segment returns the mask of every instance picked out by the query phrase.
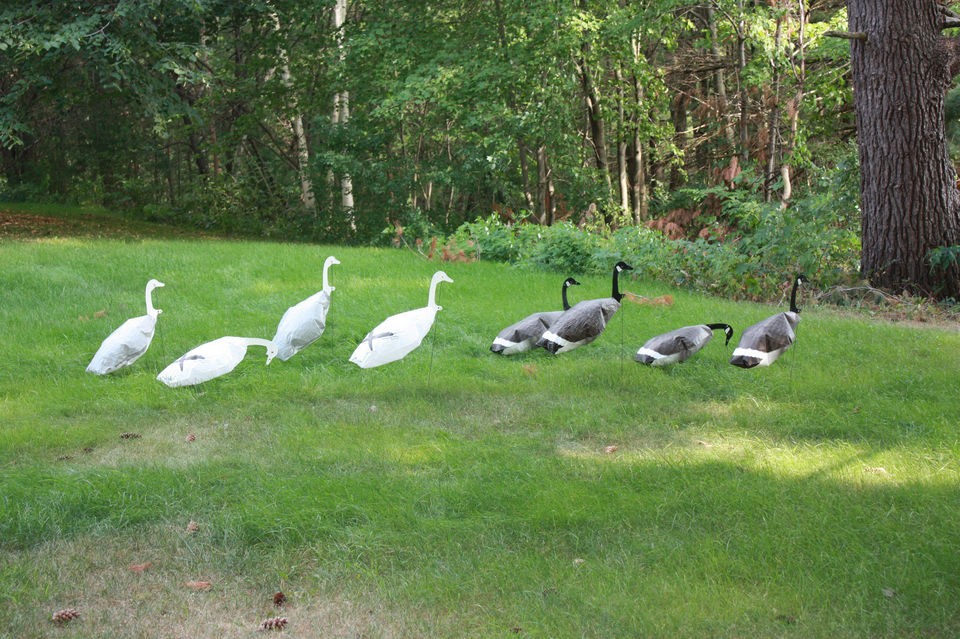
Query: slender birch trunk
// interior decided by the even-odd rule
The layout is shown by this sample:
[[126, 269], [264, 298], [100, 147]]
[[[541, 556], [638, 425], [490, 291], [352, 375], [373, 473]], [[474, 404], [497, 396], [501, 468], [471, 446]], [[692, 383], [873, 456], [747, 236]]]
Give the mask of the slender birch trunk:
[[[280, 60], [280, 73], [281, 81], [288, 92], [292, 112], [291, 125], [297, 147], [297, 167], [300, 186], [300, 200], [305, 210], [309, 213], [316, 213], [316, 202], [312, 182], [309, 175], [309, 146], [303, 123], [303, 117], [297, 105], [289, 63], [289, 58], [286, 49], [281, 46], [278, 51], [278, 56]], [[277, 13], [273, 11], [271, 15], [275, 32], [279, 34], [281, 30], [281, 25]]]
[[[350, 173], [344, 173], [340, 179], [341, 204], [344, 214], [348, 217], [351, 229], [356, 231], [356, 223], [354, 217], [354, 203], [352, 181]], [[332, 118], [334, 125], [348, 124], [350, 116], [349, 92], [345, 90], [335, 93]], [[344, 65], [343, 40], [342, 30], [346, 20], [347, 8], [347, 0], [336, 0], [334, 11], [334, 27], [337, 32], [337, 40], [340, 53], [340, 63]]]

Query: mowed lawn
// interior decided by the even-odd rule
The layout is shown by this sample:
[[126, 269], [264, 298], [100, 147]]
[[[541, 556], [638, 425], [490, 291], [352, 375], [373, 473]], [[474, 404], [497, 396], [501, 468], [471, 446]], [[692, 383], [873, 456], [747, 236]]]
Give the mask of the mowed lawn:
[[[488, 352], [498, 330], [531, 312], [558, 308], [563, 277], [574, 275], [583, 284], [570, 290], [571, 302], [610, 295], [610, 276], [522, 271], [498, 264], [429, 262], [413, 252], [203, 239], [47, 238], [0, 242], [0, 637], [258, 637], [260, 622], [278, 615], [289, 621], [280, 637], [956, 637], [960, 632], [960, 335], [956, 327], [894, 324], [802, 301], [797, 343], [769, 369], [741, 370], [726, 363], [738, 337], [726, 348], [720, 335], [691, 361], [663, 370], [638, 366], [631, 357], [648, 337], [689, 323], [728, 322], [737, 330], [786, 307], [725, 301], [630, 278], [621, 287], [643, 297], [674, 296], [672, 305], [626, 303], [597, 342], [557, 357], [540, 350], [507, 359]], [[320, 289], [322, 261], [331, 253], [343, 263], [330, 271], [335, 290], [324, 336], [293, 359], [264, 366], [264, 348], [254, 346], [234, 373], [195, 388], [169, 389], [154, 378], [161, 369], [197, 344], [226, 335], [271, 337], [285, 308]], [[440, 268], [455, 280], [437, 290], [442, 312], [424, 344], [401, 362], [363, 371], [346, 360], [367, 331], [388, 315], [426, 305], [429, 277]], [[128, 317], [144, 314], [144, 285], [152, 277], [167, 284], [152, 297], [162, 311], [152, 349], [131, 368], [105, 378], [83, 372], [102, 339]], [[53, 612], [77, 608], [80, 618], [55, 625]], [[288, 596], [283, 608], [272, 605], [277, 590]]]

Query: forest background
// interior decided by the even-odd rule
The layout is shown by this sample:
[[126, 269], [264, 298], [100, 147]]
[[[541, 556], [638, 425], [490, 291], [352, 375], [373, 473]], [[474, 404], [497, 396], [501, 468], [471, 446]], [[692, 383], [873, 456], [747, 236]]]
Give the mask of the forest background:
[[[178, 0], [45, 2], [17, 0], [0, 9], [0, 192], [5, 200], [90, 202], [143, 219], [273, 238], [360, 244], [398, 244], [456, 259], [488, 258], [577, 272], [606, 270], [616, 257], [629, 257], [643, 275], [739, 297], [767, 297], [794, 271], [803, 270], [824, 288], [856, 277], [860, 249], [859, 182], [848, 41], [827, 34], [847, 27], [843, 0], [473, 0], [382, 2], [334, 0]], [[947, 137], [959, 139], [960, 92], [947, 94]]]

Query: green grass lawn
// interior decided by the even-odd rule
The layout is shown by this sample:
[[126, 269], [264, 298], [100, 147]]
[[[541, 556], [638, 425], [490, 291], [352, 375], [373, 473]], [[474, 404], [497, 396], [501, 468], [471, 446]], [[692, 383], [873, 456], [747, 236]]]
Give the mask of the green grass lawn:
[[[255, 637], [261, 620], [283, 614], [291, 637], [512, 637], [956, 637], [960, 632], [960, 335], [955, 326], [919, 327], [874, 321], [805, 302], [796, 345], [769, 369], [745, 371], [726, 364], [731, 350], [718, 337], [689, 362], [662, 371], [636, 365], [631, 356], [648, 337], [684, 324], [726, 321], [738, 330], [782, 308], [712, 298], [629, 279], [622, 288], [646, 296], [674, 295], [672, 307], [626, 303], [599, 341], [559, 357], [538, 351], [507, 359], [487, 351], [499, 329], [533, 311], [558, 307], [562, 273], [525, 272], [490, 263], [444, 264], [401, 251], [195, 239], [48, 238], [0, 243], [0, 637]], [[263, 348], [253, 348], [235, 372], [195, 388], [168, 389], [154, 376], [191, 347], [224, 335], [271, 337], [284, 309], [319, 289], [323, 259], [331, 253], [343, 262], [332, 269], [333, 299], [325, 335], [291, 360], [264, 366]], [[456, 280], [438, 288], [443, 311], [423, 346], [399, 363], [363, 371], [346, 360], [364, 334], [387, 315], [425, 305], [430, 276], [439, 268]], [[153, 294], [161, 314], [153, 346], [132, 368], [101, 379], [83, 371], [102, 339], [127, 317], [143, 314], [143, 287], [152, 276], [167, 284]], [[583, 283], [570, 291], [571, 301], [609, 295], [609, 278], [573, 274]], [[60, 627], [49, 621], [53, 611], [77, 608], [82, 617]], [[277, 589], [290, 598], [283, 610], [271, 603]], [[194, 590], [188, 582], [210, 582], [209, 590]]]

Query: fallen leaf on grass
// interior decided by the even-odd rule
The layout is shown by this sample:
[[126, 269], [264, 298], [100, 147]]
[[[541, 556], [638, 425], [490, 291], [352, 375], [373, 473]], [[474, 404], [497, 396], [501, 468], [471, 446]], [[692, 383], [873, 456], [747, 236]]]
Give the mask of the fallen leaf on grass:
[[287, 600], [286, 595], [281, 591], [277, 591], [273, 596], [273, 600], [274, 606], [279, 607], [283, 606]]
[[191, 520], [186, 527], [186, 531], [189, 533], [194, 533], [199, 531], [199, 526], [197, 522]]
[[585, 563], [586, 560], [582, 558], [576, 558], [572, 561], [575, 566], [579, 566]]
[[532, 364], [524, 364], [521, 368], [525, 374], [529, 376], [533, 376], [537, 373], [537, 369], [536, 365]]
[[712, 448], [713, 444], [710, 443], [703, 440], [699, 440], [695, 443], [700, 446], [707, 448]]
[[895, 590], [891, 588], [883, 588], [882, 593], [885, 597], [889, 598], [893, 598], [897, 596], [898, 592]]
[[196, 435], [193, 433], [189, 433], [185, 438], [187, 442], [192, 442], [196, 440]]
[[618, 451], [619, 449], [617, 445], [609, 445], [604, 448], [604, 452], [607, 454], [612, 454]]
[[208, 581], [189, 581], [184, 583], [186, 587], [195, 591], [209, 591], [212, 587], [212, 583]]
[[668, 294], [652, 298], [635, 294], [631, 292], [624, 292], [624, 297], [630, 302], [641, 305], [664, 306], [672, 306], [674, 299], [672, 295]]
[[102, 318], [106, 316], [108, 312], [104, 309], [105, 310], [99, 310], [93, 313], [93, 317], [96, 318]]
[[143, 563], [137, 564], [132, 564], [128, 566], [129, 570], [135, 573], [143, 573], [152, 566], [152, 561], [148, 561]]
[[884, 467], [864, 467], [864, 471], [868, 473], [880, 475], [891, 475]]
[[283, 630], [289, 621], [284, 617], [272, 617], [260, 623], [259, 630]]

